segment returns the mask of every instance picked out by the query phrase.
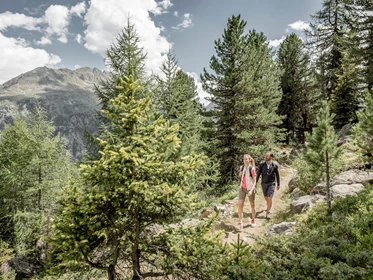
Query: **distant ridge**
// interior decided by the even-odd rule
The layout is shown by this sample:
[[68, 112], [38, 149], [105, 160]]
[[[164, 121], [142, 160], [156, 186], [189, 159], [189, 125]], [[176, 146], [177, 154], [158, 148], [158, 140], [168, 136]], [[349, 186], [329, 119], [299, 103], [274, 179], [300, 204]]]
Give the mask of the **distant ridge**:
[[91, 68], [85, 67], [74, 70], [66, 69], [54, 69], [46, 67], [40, 67], [22, 74], [0, 85], [0, 129], [3, 129], [5, 123], [11, 123], [16, 115], [27, 116], [38, 103], [45, 108], [49, 117], [53, 119], [58, 133], [68, 139], [68, 147], [75, 158], [80, 158], [83, 154], [83, 149], [85, 140], [84, 133], [84, 129], [93, 134], [96, 130], [95, 119], [96, 111], [99, 110], [99, 103], [94, 91], [94, 85], [108, 78], [108, 73], [95, 68]]

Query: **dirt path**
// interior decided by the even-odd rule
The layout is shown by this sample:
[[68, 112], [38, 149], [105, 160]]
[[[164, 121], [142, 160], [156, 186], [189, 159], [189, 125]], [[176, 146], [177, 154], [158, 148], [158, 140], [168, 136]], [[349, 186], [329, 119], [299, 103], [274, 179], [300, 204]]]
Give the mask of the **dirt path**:
[[[285, 197], [288, 195], [284, 192], [288, 189], [288, 184], [293, 176], [293, 169], [286, 167], [282, 167], [280, 170], [281, 186], [280, 190], [276, 190], [273, 199], [273, 203], [271, 212], [272, 219], [268, 221], [265, 217], [266, 203], [260, 185], [257, 186], [256, 199], [256, 226], [251, 228], [251, 210], [249, 202], [247, 198], [245, 201], [243, 217], [244, 222], [243, 229], [231, 232], [227, 232], [223, 238], [224, 241], [230, 243], [237, 241], [237, 234], [240, 233], [240, 238], [251, 244], [255, 242], [252, 236], [256, 236], [262, 234], [267, 227], [275, 221], [278, 222], [281, 214], [289, 208], [289, 198]], [[238, 218], [237, 211], [238, 207], [236, 203], [233, 209], [234, 213], [233, 217], [225, 218], [224, 222], [232, 225], [237, 226], [238, 222]]]

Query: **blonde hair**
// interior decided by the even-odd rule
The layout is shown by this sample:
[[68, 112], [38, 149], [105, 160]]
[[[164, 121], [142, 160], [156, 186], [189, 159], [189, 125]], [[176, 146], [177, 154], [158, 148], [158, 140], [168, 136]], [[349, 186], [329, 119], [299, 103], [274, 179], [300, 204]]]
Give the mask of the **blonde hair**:
[[255, 167], [255, 162], [253, 158], [248, 154], [244, 154], [244, 158], [248, 158], [249, 162], [250, 165], [251, 163], [251, 165], [255, 170], [256, 165]]

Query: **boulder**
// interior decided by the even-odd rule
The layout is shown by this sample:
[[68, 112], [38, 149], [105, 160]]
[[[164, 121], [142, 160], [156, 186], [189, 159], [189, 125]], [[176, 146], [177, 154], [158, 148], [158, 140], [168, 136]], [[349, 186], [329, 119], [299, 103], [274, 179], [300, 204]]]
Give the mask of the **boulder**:
[[226, 232], [236, 232], [238, 230], [237, 227], [224, 221], [220, 221], [222, 222], [216, 224], [215, 229], [218, 230], [222, 230]]
[[291, 202], [290, 207], [292, 212], [296, 214], [304, 212], [307, 210], [312, 208], [312, 197], [309, 195], [305, 196], [303, 196], [296, 199]]
[[362, 183], [362, 184], [367, 183], [373, 183], [373, 171], [368, 171], [356, 169], [350, 169], [352, 170], [345, 171], [333, 177], [331, 184], [332, 186], [337, 185], [345, 184]]
[[345, 136], [343, 137], [338, 139], [337, 142], [337, 146], [340, 146], [344, 144], [352, 141], [352, 137], [350, 136]]
[[338, 133], [337, 136], [338, 134], [338, 140], [351, 135], [352, 126], [351, 124], [347, 124], [345, 125], [344, 125]]
[[218, 204], [214, 206], [214, 211], [224, 213], [227, 209], [227, 207], [226, 206], [221, 204]]
[[315, 204], [317, 203], [326, 201], [326, 195], [316, 194], [317, 195], [312, 195], [311, 198], [312, 203]]
[[332, 198], [343, 198], [347, 196], [353, 196], [360, 192], [364, 189], [364, 186], [360, 183], [356, 183], [354, 184], [343, 184], [335, 185], [331, 188], [331, 192]]
[[292, 201], [298, 199], [300, 196], [301, 198], [301, 193], [299, 189], [300, 188], [296, 188], [296, 190], [295, 188], [291, 194]]
[[16, 257], [9, 260], [8, 262], [9, 266], [12, 270], [16, 272], [16, 276], [15, 279], [27, 279], [31, 278], [37, 274], [43, 268], [43, 264], [41, 263], [39, 259], [31, 257], [27, 257], [19, 256], [21, 257]]
[[287, 232], [288, 232], [293, 229], [296, 224], [296, 222], [281, 222], [283, 223], [273, 225], [266, 231], [265, 235], [267, 236], [271, 236], [275, 234], [280, 234], [278, 235], [284, 234]]
[[313, 188], [310, 194], [313, 195], [319, 194], [324, 195], [326, 195], [327, 191], [326, 190], [326, 182], [322, 182], [320, 183]]

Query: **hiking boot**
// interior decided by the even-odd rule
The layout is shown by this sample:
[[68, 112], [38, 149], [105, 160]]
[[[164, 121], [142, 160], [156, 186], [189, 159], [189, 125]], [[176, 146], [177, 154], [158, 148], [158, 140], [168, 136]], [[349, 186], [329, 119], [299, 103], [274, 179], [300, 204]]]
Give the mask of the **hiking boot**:
[[253, 218], [251, 221], [251, 227], [255, 227], [256, 225], [255, 221]]
[[269, 219], [267, 220], [271, 219], [270, 213], [271, 212], [267, 210], [266, 213], [266, 219]]

